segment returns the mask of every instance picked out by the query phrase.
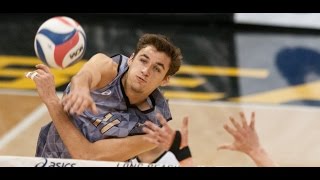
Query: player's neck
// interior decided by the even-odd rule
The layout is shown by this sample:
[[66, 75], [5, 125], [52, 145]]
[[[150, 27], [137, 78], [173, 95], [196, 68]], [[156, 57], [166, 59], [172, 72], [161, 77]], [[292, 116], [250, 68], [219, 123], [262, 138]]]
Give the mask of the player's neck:
[[143, 106], [147, 101], [147, 99], [150, 93], [139, 93], [135, 92], [128, 87], [127, 84], [127, 75], [126, 73], [122, 79], [122, 84], [124, 89], [124, 93], [125, 93], [129, 100], [130, 104], [134, 105], [138, 106], [136, 107]]

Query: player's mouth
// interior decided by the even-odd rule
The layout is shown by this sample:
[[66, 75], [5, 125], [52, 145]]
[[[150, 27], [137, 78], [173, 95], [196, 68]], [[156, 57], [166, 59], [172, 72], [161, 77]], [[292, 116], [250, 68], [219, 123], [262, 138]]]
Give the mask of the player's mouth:
[[148, 82], [144, 79], [138, 76], [136, 76], [138, 80], [138, 82], [142, 83], [146, 83]]

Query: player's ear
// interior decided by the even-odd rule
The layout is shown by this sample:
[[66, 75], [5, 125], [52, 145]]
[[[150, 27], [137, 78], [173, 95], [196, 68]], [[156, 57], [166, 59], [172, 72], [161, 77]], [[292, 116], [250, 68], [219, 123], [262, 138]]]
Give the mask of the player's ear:
[[132, 62], [135, 54], [133, 53], [132, 53], [127, 62], [129, 66]]
[[164, 79], [162, 81], [160, 86], [167, 86], [169, 83], [171, 76], [167, 75], [166, 75]]

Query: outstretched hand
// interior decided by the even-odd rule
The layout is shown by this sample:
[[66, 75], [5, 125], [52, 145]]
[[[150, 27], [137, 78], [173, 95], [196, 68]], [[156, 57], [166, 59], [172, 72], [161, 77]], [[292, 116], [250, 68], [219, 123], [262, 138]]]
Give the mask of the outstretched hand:
[[259, 138], [256, 131], [255, 126], [255, 114], [253, 111], [251, 114], [251, 119], [249, 123], [247, 123], [247, 121], [243, 112], [240, 112], [241, 125], [236, 121], [235, 121], [233, 117], [229, 117], [231, 122], [235, 128], [236, 129], [234, 129], [229, 126], [225, 124], [224, 127], [226, 131], [230, 133], [233, 137], [235, 141], [231, 144], [227, 144], [221, 145], [217, 148], [219, 149], [226, 149], [243, 152], [244, 153], [248, 155], [254, 161], [257, 166], [262, 167], [272, 167], [279, 166], [268, 154], [266, 150], [260, 145]]
[[255, 129], [255, 114], [253, 111], [251, 114], [251, 119], [249, 123], [247, 121], [245, 116], [243, 112], [240, 112], [240, 119], [241, 123], [238, 122], [232, 117], [229, 118], [235, 129], [226, 124], [224, 125], [224, 129], [233, 136], [234, 140], [234, 142], [230, 144], [224, 144], [219, 146], [218, 149], [225, 149], [244, 152], [244, 153], [249, 154], [252, 150], [259, 149], [260, 147], [259, 139]]

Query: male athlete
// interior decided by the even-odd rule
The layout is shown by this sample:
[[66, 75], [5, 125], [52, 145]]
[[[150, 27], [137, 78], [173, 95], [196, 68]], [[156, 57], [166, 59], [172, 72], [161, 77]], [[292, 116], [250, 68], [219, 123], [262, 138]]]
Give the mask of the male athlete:
[[37, 70], [30, 75], [35, 83], [40, 97], [47, 107], [53, 122], [45, 126], [41, 130], [38, 141], [36, 156], [56, 158], [69, 158], [95, 160], [126, 161], [139, 155], [139, 159], [148, 163], [153, 162], [166, 151], [145, 140], [142, 129], [143, 123], [147, 120], [160, 125], [155, 115], [159, 111], [167, 121], [172, 119], [168, 104], [158, 88], [168, 83], [171, 76], [177, 72], [181, 66], [182, 56], [179, 48], [175, 47], [164, 35], [144, 34], [139, 40], [135, 51], [130, 58], [120, 55], [111, 58], [101, 53], [94, 55], [72, 79], [66, 90], [61, 102], [56, 94], [53, 76], [46, 65], [37, 65]]

